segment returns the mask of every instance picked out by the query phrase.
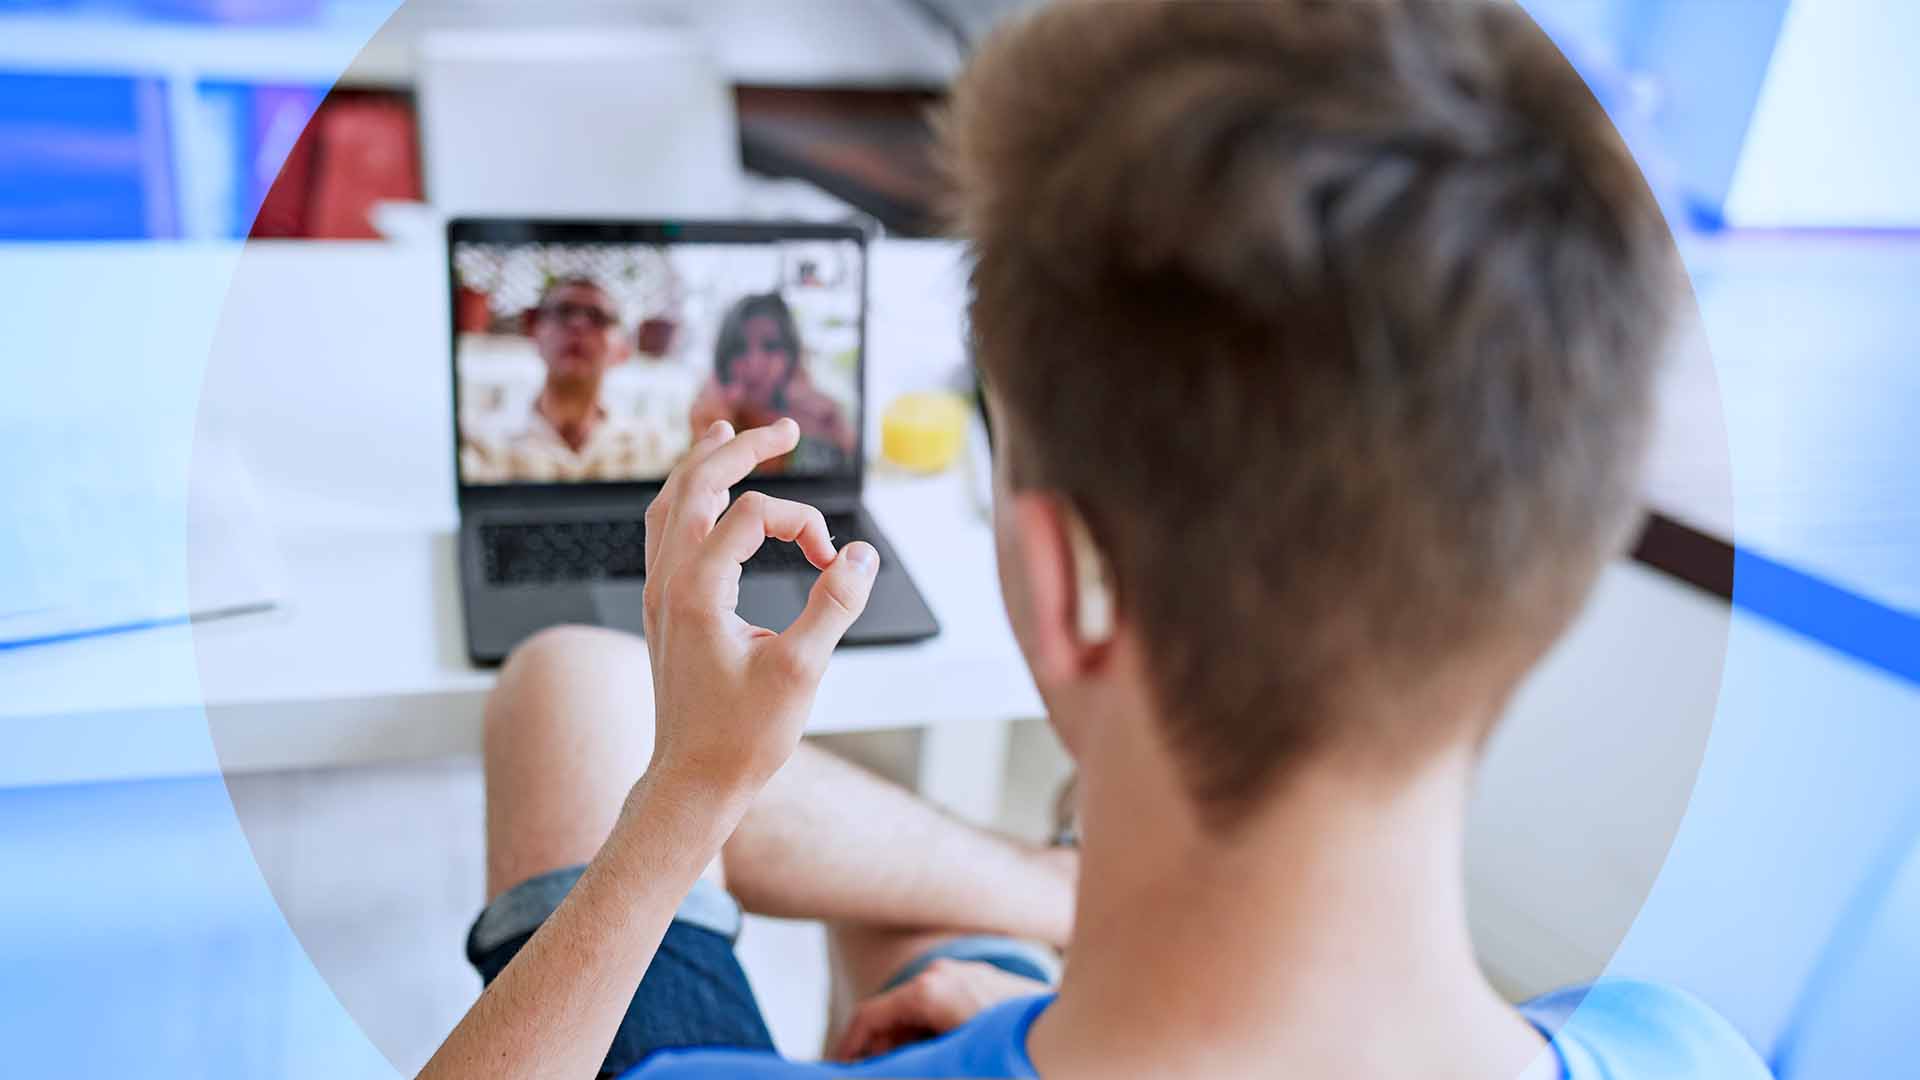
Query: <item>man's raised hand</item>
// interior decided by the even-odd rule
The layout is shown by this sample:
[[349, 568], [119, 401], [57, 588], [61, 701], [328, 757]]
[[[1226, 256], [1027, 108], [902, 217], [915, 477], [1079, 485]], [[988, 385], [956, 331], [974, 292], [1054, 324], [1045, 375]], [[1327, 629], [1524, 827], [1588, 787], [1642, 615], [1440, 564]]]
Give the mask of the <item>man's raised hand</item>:
[[[802, 734], [817, 686], [835, 645], [865, 607], [878, 567], [878, 553], [861, 541], [836, 552], [818, 509], [750, 491], [728, 506], [728, 492], [760, 463], [792, 451], [800, 430], [790, 418], [768, 426], [737, 433], [723, 420], [708, 428], [673, 472], [647, 512], [645, 621], [654, 685], [657, 736], [650, 776], [743, 794], [757, 791], [788, 759]], [[782, 634], [750, 625], [736, 615], [741, 567], [768, 538], [794, 542], [821, 574], [800, 617]]]

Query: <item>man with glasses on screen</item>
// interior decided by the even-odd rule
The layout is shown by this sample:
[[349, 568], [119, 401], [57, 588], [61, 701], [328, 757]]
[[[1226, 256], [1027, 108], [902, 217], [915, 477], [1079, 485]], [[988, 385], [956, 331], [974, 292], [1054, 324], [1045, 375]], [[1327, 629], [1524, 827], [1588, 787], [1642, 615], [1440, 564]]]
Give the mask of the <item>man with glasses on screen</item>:
[[[870, 592], [878, 555], [858, 541], [836, 548], [817, 509], [728, 489], [802, 437], [792, 419], [744, 431], [720, 420], [702, 433], [647, 512], [646, 644], [602, 631], [550, 631], [509, 661], [487, 715], [489, 896], [467, 947], [489, 985], [425, 1075], [823, 1080], [829, 1077], [1276, 1077], [1354, 1080], [1760, 1080], [1766, 1069], [1729, 1024], [1679, 989], [1617, 979], [1511, 1004], [1481, 972], [1467, 924], [1463, 833], [1480, 752], [1511, 694], [1579, 612], [1602, 568], [1632, 536], [1666, 321], [1682, 285], [1673, 240], [1638, 168], [1581, 79], [1518, 6], [1493, 0], [1185, 3], [1079, 1], [1049, 6], [988, 41], [956, 87], [942, 133], [959, 223], [973, 254], [970, 326], [996, 434], [993, 521], [1002, 595], [1020, 650], [1079, 773], [1079, 856], [1021, 846], [959, 825], [800, 742], [818, 682]], [[741, 909], [827, 920], [848, 1009], [834, 1020], [836, 1066], [781, 1061], [732, 948]], [[733, 611], [742, 565], [769, 537], [796, 542], [820, 574], [803, 615], [781, 634], [747, 625]], [[1014, 939], [1068, 946], [1057, 986], [1045, 956]]]
[[566, 276], [551, 282], [524, 318], [524, 328], [534, 344], [546, 371], [542, 388], [532, 402], [521, 426], [509, 432], [494, 453], [501, 459], [493, 470], [482, 464], [478, 471], [518, 482], [630, 479], [640, 435], [626, 419], [608, 412], [601, 395], [607, 372], [630, 357], [632, 344], [615, 298], [600, 283], [587, 276]]

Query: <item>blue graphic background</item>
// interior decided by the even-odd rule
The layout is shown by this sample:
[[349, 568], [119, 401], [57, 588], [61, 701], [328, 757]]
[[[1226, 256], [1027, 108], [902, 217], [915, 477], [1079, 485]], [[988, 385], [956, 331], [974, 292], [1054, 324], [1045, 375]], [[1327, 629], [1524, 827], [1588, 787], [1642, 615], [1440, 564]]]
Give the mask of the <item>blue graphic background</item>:
[[[1719, 374], [1733, 471], [1735, 594], [1720, 707], [1692, 803], [1665, 870], [1611, 970], [1680, 980], [1725, 1011], [1788, 1079], [1914, 1075], [1910, 1020], [1920, 1012], [1920, 472], [1913, 435], [1920, 403], [1920, 232], [1852, 232], [1845, 205], [1800, 237], [1730, 230], [1723, 209], [1743, 178], [1741, 157], [1782, 31], [1798, 13], [1787, 0], [1737, 4], [1648, 0], [1534, 0], [1528, 5], [1590, 75], [1664, 193], [1683, 237]], [[244, 235], [286, 144], [262, 140], [250, 118], [251, 87], [324, 89], [394, 9], [384, 0], [315, 3], [268, 30], [189, 17], [195, 5], [0, 1], [0, 296], [7, 312], [0, 368], [0, 612], [32, 605], [83, 551], [29, 527], [87, 448], [136, 446], [161, 496], [112, 506], [94, 526], [153, 538], [186, 591], [184, 493], [202, 375], [238, 248], [215, 247], [204, 279], [172, 280], [137, 263], [89, 296], [57, 292], [36, 272], [36, 257], [99, 241], [210, 244]], [[281, 917], [238, 825], [200, 709], [170, 709], [143, 719], [139, 740], [104, 742], [90, 717], [41, 716], [0, 731], [0, 1074], [12, 1076], [381, 1077], [394, 1071], [342, 1008]], [[87, 345], [103, 322], [148, 329], [146, 353], [108, 386], [92, 375]], [[143, 652], [143, 667], [75, 673], [96, 680], [194, 680], [190, 637]], [[1913, 133], [1861, 129], [1864, 160], [1920, 174]], [[57, 765], [74, 783], [23, 786], [9, 776], [5, 758]], [[1844, 18], [1912, 26], [1896, 1], [1847, 0]], [[135, 758], [169, 779], [88, 783]], [[189, 117], [225, 119], [224, 138], [182, 139]]]

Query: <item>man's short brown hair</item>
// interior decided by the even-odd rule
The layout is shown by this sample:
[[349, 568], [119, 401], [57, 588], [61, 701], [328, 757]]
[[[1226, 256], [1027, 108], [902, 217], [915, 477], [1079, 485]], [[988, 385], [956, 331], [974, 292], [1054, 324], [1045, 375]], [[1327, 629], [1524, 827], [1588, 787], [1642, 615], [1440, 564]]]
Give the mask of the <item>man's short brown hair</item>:
[[1057, 492], [1078, 510], [1111, 563], [1120, 607], [1142, 634], [1166, 732], [1201, 806], [1227, 822], [1304, 755], [1335, 744], [1403, 762], [1463, 736], [1458, 723], [1345, 707], [1366, 694], [1416, 690], [1487, 646], [1546, 648], [1633, 525], [1656, 366], [1678, 281], [1672, 239], [1637, 166], [1583, 81], [1525, 14], [1508, 2], [1388, 0], [1085, 1], [1045, 8], [992, 37], [956, 86], [942, 129], [956, 224], [974, 250], [972, 321], [979, 367], [1015, 436], [1014, 483]]

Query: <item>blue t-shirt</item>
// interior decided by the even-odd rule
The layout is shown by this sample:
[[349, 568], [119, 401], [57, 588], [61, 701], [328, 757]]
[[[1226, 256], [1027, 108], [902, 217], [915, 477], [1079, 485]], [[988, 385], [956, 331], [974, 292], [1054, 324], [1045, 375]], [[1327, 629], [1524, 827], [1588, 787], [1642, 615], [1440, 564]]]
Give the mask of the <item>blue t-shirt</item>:
[[[1549, 1037], [1562, 1065], [1562, 1080], [1771, 1080], [1771, 1075], [1752, 1049], [1727, 1022], [1691, 995], [1655, 984], [1611, 978], [1595, 984], [1554, 992], [1520, 1006], [1521, 1014]], [[768, 1053], [704, 1049], [659, 1052], [623, 1076], [622, 1080], [828, 1080], [832, 1078], [890, 1078], [1037, 1077], [1025, 1048], [1028, 1028], [1054, 997], [1046, 995], [1003, 1003], [942, 1037], [852, 1065], [788, 1063]]]

